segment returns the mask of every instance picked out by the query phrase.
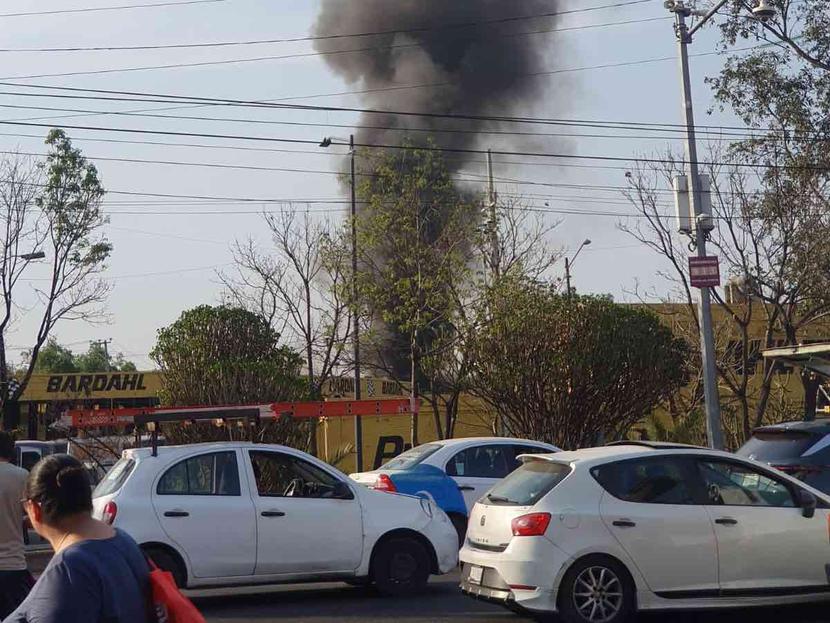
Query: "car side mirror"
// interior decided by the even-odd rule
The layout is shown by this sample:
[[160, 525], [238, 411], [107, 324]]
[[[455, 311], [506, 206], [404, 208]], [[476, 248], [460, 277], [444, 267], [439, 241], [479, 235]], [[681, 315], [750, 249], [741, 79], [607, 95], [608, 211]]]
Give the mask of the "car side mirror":
[[815, 512], [818, 505], [818, 499], [810, 492], [805, 490], [801, 490], [799, 496], [799, 501], [805, 518], [812, 518], [815, 516]]
[[350, 500], [354, 498], [351, 488], [345, 482], [339, 481], [334, 485], [332, 493], [332, 497], [336, 499]]

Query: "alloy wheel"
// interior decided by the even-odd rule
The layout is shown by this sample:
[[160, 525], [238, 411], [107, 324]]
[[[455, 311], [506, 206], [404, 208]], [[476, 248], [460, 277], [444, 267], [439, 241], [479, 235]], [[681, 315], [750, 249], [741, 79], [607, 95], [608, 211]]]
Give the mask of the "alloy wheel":
[[583, 570], [577, 577], [573, 585], [573, 602], [577, 611], [585, 621], [592, 623], [608, 623], [614, 620], [623, 608], [624, 593], [621, 580], [611, 569], [601, 566], [591, 566]]

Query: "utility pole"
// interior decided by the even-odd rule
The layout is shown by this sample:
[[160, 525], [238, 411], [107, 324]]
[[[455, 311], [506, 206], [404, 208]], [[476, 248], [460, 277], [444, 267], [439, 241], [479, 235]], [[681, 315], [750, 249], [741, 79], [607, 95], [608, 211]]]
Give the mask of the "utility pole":
[[[686, 130], [686, 158], [691, 189], [690, 199], [695, 231], [695, 243], [698, 257], [706, 257], [706, 244], [708, 233], [702, 226], [701, 211], [702, 201], [692, 97], [688, 51], [688, 45], [692, 40], [692, 35], [726, 2], [721, 2], [699, 21], [691, 32], [688, 27], [685, 19], [692, 14], [691, 9], [678, 2], [672, 5], [676, 20], [676, 32], [678, 40], [684, 122]], [[711, 311], [711, 295], [709, 287], [701, 287], [698, 307], [707, 427], [708, 446], [715, 449], [723, 449], [724, 445], [717, 380], [716, 357]]]
[[572, 298], [571, 280], [570, 267], [570, 260], [567, 256], [565, 259], [565, 268], [566, 286], [566, 290], [568, 301]]
[[488, 179], [488, 216], [489, 222], [490, 248], [491, 255], [490, 259], [493, 281], [497, 281], [500, 276], [500, 251], [497, 208], [497, 196], [495, 188], [493, 169], [492, 152], [488, 148], [487, 155]]
[[[356, 184], [355, 161], [356, 156], [355, 149], [354, 136], [353, 133], [350, 137], [351, 173], [351, 227], [352, 249], [352, 306], [354, 318], [353, 337], [354, 381], [354, 401], [361, 400], [360, 347], [358, 291], [358, 269], [356, 207]], [[355, 435], [356, 467], [358, 472], [363, 471], [363, 439], [362, 416], [355, 415]]]
[[102, 348], [105, 354], [106, 360], [109, 363], [110, 360], [108, 350], [108, 344], [112, 342], [112, 339], [105, 339], [107, 340], [90, 341], [90, 346], [93, 347], [97, 346]]

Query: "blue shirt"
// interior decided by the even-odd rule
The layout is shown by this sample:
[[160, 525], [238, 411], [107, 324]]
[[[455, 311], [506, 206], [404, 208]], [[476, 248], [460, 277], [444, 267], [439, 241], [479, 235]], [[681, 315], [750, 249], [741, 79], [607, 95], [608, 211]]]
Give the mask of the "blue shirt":
[[71, 545], [55, 555], [24, 602], [3, 623], [147, 623], [149, 569], [143, 554], [133, 539], [124, 532], [116, 529], [116, 535], [108, 539], [83, 541]]

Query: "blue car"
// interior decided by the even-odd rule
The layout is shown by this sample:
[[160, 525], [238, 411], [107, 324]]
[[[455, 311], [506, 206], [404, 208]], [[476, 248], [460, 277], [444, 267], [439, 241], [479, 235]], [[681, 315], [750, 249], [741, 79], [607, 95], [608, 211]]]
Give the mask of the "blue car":
[[459, 542], [463, 543], [469, 513], [475, 503], [497, 482], [518, 467], [518, 456], [524, 454], [544, 454], [558, 452], [558, 447], [546, 443], [519, 439], [490, 437], [447, 440], [424, 444], [408, 450], [372, 471], [351, 474], [352, 479], [374, 489], [429, 498], [450, 517], [459, 535]]

